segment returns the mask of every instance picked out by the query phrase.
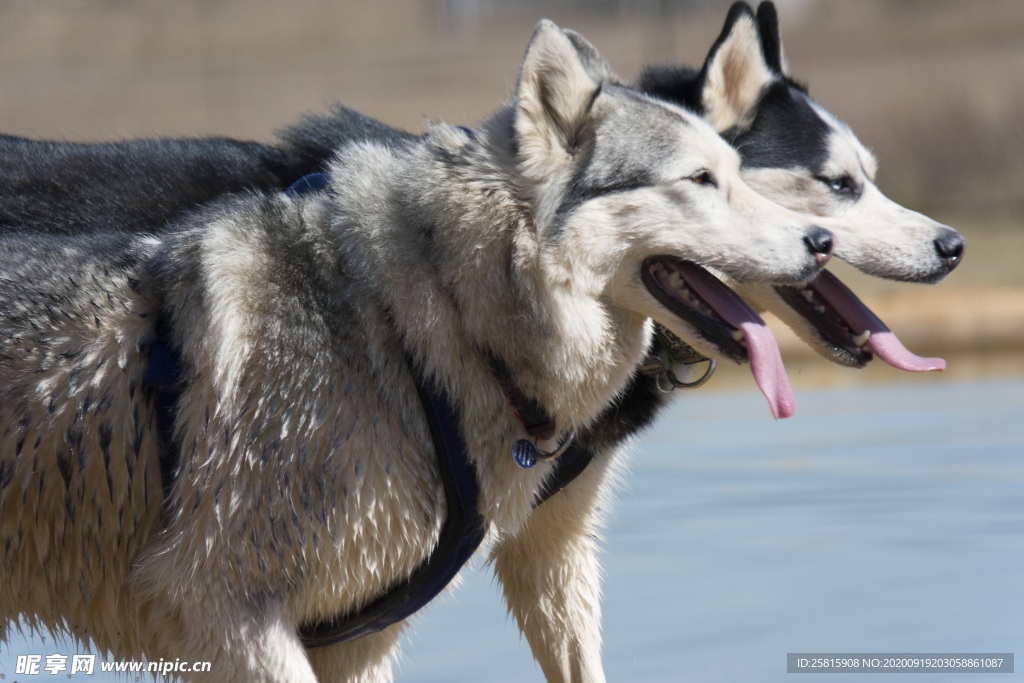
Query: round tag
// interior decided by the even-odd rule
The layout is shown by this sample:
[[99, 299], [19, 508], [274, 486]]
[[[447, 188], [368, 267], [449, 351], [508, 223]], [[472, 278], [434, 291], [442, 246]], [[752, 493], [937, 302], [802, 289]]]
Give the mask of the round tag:
[[524, 469], [530, 469], [536, 465], [538, 452], [536, 447], [533, 442], [527, 439], [520, 439], [513, 444], [512, 451], [512, 455], [517, 465]]

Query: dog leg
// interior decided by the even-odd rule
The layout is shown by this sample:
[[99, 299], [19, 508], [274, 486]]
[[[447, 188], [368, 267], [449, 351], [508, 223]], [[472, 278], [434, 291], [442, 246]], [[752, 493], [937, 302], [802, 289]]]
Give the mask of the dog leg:
[[[276, 683], [295, 682], [304, 682], [315, 683], [317, 679], [305, 651], [296, 634], [294, 625], [285, 619], [275, 619], [256, 632], [251, 639], [243, 638], [241, 643], [236, 643], [233, 651], [233, 655], [241, 655], [250, 671], [238, 680], [256, 681], [258, 680]], [[226, 679], [213, 672], [210, 678], [211, 682], [221, 683]]]
[[180, 674], [184, 680], [200, 683], [317, 683], [317, 678], [297, 634], [295, 624], [283, 615], [283, 610], [271, 609], [258, 615], [225, 600], [211, 599], [204, 601], [197, 596], [189, 596], [164, 609], [157, 608], [150, 611], [146, 630], [150, 635], [146, 650], [149, 661], [172, 662], [176, 661], [209, 662], [211, 666], [209, 672], [192, 672]]
[[366, 636], [353, 641], [309, 650], [308, 654], [319, 683], [386, 683], [392, 681], [392, 664], [397, 648], [402, 625], [397, 624], [380, 632]]
[[605, 453], [595, 459], [581, 476], [537, 508], [517, 536], [503, 540], [494, 551], [494, 566], [508, 605], [549, 682], [602, 683], [605, 679], [601, 662], [599, 569], [595, 541], [600, 525], [600, 508], [608, 488], [611, 453]]

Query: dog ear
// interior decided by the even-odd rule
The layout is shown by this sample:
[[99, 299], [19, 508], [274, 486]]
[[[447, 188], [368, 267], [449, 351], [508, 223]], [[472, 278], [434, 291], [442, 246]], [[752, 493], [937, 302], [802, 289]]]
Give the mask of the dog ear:
[[[552, 168], [551, 164], [563, 160], [579, 146], [589, 110], [600, 89], [599, 81], [590, 75], [577, 48], [566, 34], [552, 22], [543, 19], [536, 27], [523, 61], [516, 90], [514, 127], [520, 156], [525, 165], [524, 171], [531, 175], [544, 176]], [[587, 58], [593, 68], [603, 61], [591, 46], [595, 59]]]
[[752, 9], [745, 2], [737, 2], [731, 7], [721, 34], [712, 48], [702, 70], [703, 89], [701, 102], [705, 119], [719, 132], [749, 125], [763, 91], [776, 77], [765, 58], [760, 35]]
[[623, 85], [623, 81], [614, 71], [610, 65], [590, 42], [580, 34], [570, 29], [561, 29], [576, 49], [579, 57], [586, 71], [596, 82], [601, 83], [605, 82]]
[[768, 65], [775, 73], [785, 76], [789, 75], [788, 65], [785, 58], [782, 45], [777, 12], [773, 3], [767, 0], [760, 3], [757, 10], [757, 20], [761, 42], [762, 53]]

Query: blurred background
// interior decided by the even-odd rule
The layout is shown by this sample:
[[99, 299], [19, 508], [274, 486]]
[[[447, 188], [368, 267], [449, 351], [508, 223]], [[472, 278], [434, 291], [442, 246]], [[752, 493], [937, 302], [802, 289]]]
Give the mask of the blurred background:
[[[860, 372], [830, 366], [774, 323], [797, 393], [798, 417], [773, 424], [745, 369], [724, 367], [705, 389], [685, 395], [634, 449], [633, 471], [611, 517], [606, 546], [606, 664], [611, 680], [783, 680], [786, 651], [1010, 651], [1024, 641], [1024, 542], [1024, 207], [1024, 3], [1019, 0], [778, 0], [784, 45], [793, 75], [879, 155], [881, 189], [899, 202], [958, 228], [970, 242], [964, 263], [939, 287], [889, 283], [832, 266], [916, 353], [947, 357], [947, 373], [913, 377], [877, 363]], [[94, 141], [129, 137], [219, 135], [270, 141], [276, 130], [337, 100], [394, 126], [420, 131], [427, 117], [470, 125], [489, 115], [509, 93], [535, 21], [546, 16], [587, 36], [623, 76], [632, 77], [649, 62], [700, 64], [721, 28], [729, 3], [717, 0], [293, 0], [0, 0], [0, 132], [36, 138]], [[399, 670], [399, 681], [540, 680], [485, 571], [470, 572], [464, 589], [417, 620]], [[0, 648], [0, 679], [12, 680], [15, 653], [62, 651], [49, 640], [30, 639]]]

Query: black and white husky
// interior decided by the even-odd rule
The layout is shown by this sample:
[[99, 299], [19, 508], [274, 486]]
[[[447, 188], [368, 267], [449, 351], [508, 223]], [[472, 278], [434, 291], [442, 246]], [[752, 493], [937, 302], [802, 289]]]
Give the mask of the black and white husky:
[[[761, 2], [756, 14], [745, 2], [733, 4], [721, 33], [701, 69], [675, 66], [647, 68], [638, 79], [637, 87], [644, 92], [683, 105], [702, 114], [742, 155], [741, 173], [751, 186], [779, 203], [814, 217], [837, 236], [835, 255], [870, 275], [902, 281], [935, 283], [945, 277], [962, 259], [966, 241], [954, 230], [888, 199], [874, 184], [877, 162], [847, 126], [809, 96], [807, 89], [792, 79], [784, 56], [776, 11], [772, 2]], [[777, 314], [812, 346], [834, 362], [860, 367], [876, 355], [893, 366], [912, 371], [942, 369], [943, 360], [919, 358], [905, 349], [883, 323], [833, 275], [827, 272], [805, 286], [738, 286], [744, 297]]]
[[[0, 579], [0, 615], [88, 638], [124, 658], [190, 658], [214, 662], [208, 681], [388, 680], [401, 622], [342, 643], [306, 651], [299, 630], [364, 608], [420, 570], [445, 535], [448, 483], [436, 460], [447, 429], [430, 421], [418, 394], [440, 394], [464, 443], [479, 497], [473, 506], [509, 605], [549, 680], [602, 680], [595, 540], [599, 510], [617, 461], [607, 448], [563, 491], [536, 505], [559, 459], [525, 463], [520, 456], [551, 436], [559, 444], [598, 425], [630, 382], [652, 343], [652, 320], [711, 355], [742, 339], [760, 384], [777, 408], [788, 400], [776, 347], [758, 317], [700, 266], [708, 266], [737, 282], [795, 284], [814, 278], [830, 255], [832, 236], [805, 216], [766, 200], [741, 180], [739, 156], [700, 117], [617, 84], [602, 59], [579, 37], [542, 21], [529, 44], [512, 101], [475, 131], [436, 123], [416, 139], [368, 139], [340, 147], [330, 164], [328, 189], [304, 195], [253, 192], [213, 202], [158, 236], [97, 231], [71, 236], [14, 231], [0, 240]], [[159, 343], [173, 351], [179, 369], [171, 430], [158, 427], [158, 403], [143, 386]], [[161, 477], [161, 449], [178, 452], [174, 478]], [[544, 430], [534, 431], [529, 414], [545, 416]]]

